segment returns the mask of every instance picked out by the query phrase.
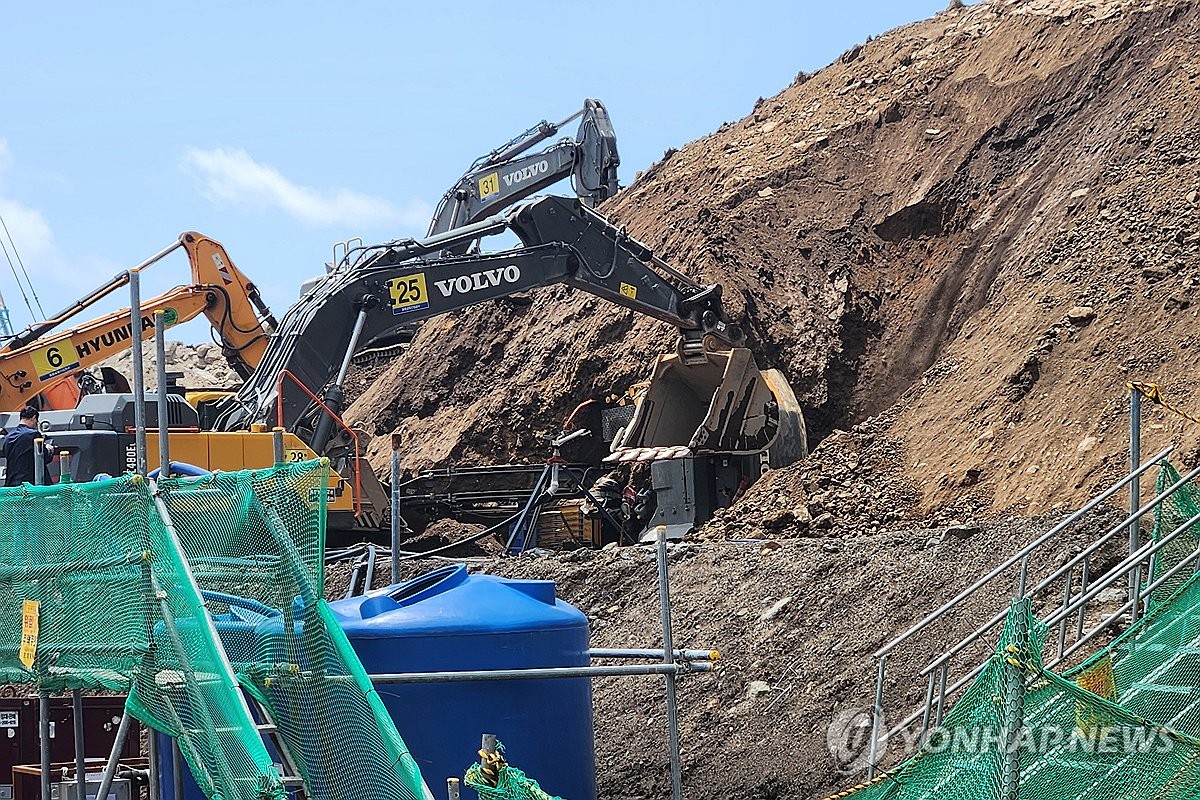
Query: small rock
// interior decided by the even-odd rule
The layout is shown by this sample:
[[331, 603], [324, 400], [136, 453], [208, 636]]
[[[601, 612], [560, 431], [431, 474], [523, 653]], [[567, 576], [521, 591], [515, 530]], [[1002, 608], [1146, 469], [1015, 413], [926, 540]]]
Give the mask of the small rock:
[[753, 699], [764, 694], [769, 694], [772, 690], [770, 685], [764, 681], [756, 680], [748, 682], [747, 686], [746, 695], [748, 699]]
[[934, 137], [940, 136], [942, 132], [941, 129], [935, 128], [929, 128], [924, 131], [927, 136]]
[[768, 621], [776, 616], [793, 601], [793, 597], [789, 596], [781, 599], [775, 603], [769, 608], [764, 611], [760, 616], [760, 621]]
[[760, 198], [766, 198], [771, 197], [774, 193], [773, 188], [768, 186], [757, 193]]
[[834, 518], [831, 513], [825, 512], [814, 518], [812, 525], [819, 529], [827, 530], [832, 528], [834, 525]]
[[831, 554], [841, 552], [844, 546], [840, 540], [834, 539], [829, 539], [822, 542], [821, 548], [823, 552]]
[[1088, 306], [1074, 306], [1067, 313], [1067, 320], [1074, 325], [1082, 327], [1093, 321], [1096, 315], [1094, 309]]
[[1121, 586], [1112, 586], [1101, 591], [1096, 598], [1101, 604], [1123, 604], [1129, 597], [1128, 588]]
[[761, 126], [761, 133], [768, 133], [774, 130], [778, 125], [777, 121], [772, 120], [765, 123]]
[[1098, 443], [1097, 437], [1093, 436], [1087, 436], [1078, 443], [1077, 447], [1077, 451], [1081, 453], [1085, 453], [1090, 451], [1095, 448]]
[[976, 525], [962, 524], [949, 526], [946, 531], [947, 535], [960, 539], [964, 539], [969, 538], [981, 532], [982, 528]]
[[775, 532], [780, 531], [795, 522], [796, 518], [794, 512], [790, 510], [782, 510], [767, 515], [763, 519], [761, 524], [764, 530]]
[[1082, 188], [1074, 191], [1069, 196], [1071, 200], [1082, 198], [1086, 196], [1090, 193], [1090, 188]]

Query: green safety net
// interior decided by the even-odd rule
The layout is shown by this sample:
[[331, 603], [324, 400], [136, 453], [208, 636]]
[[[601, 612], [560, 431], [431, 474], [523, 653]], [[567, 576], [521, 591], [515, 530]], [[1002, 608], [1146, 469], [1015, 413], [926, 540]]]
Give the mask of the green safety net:
[[[843, 795], [858, 800], [915, 800], [919, 798], [1003, 798], [1047, 800], [1150, 798], [1171, 800], [1200, 797], [1200, 576], [1184, 567], [1172, 594], [1156, 594], [1148, 615], [1082, 664], [1060, 675], [1043, 668], [1041, 657], [1047, 628], [1032, 615], [1028, 601], [1014, 603], [995, 653], [943, 721], [911, 758], [871, 783]], [[1169, 533], [1196, 516], [1197, 491], [1189, 485], [1186, 492], [1164, 506], [1156, 520], [1155, 537]], [[1186, 529], [1179, 539], [1189, 543], [1178, 548], [1164, 547], [1152, 574], [1159, 577], [1196, 549], [1196, 538]], [[1164, 489], [1179, 478], [1169, 466], [1159, 481]]]
[[35, 684], [41, 693], [72, 689], [130, 691], [129, 712], [151, 726], [175, 736], [202, 789], [210, 797], [251, 800], [283, 797], [283, 785], [237, 687], [237, 682], [214, 631], [187, 564], [155, 508], [148, 485], [137, 476], [92, 483], [0, 489], [0, 683]]
[[[312, 800], [415, 800], [429, 796], [417, 768], [355, 654], [322, 598], [327, 462], [317, 461], [192, 479], [165, 479], [156, 487], [135, 476], [92, 483], [0, 489], [0, 683], [33, 684], [46, 693], [75, 688], [129, 691], [128, 711], [152, 727], [175, 737], [197, 783], [208, 798], [259, 800], [285, 797], [290, 762]], [[265, 742], [258, 726], [273, 724], [279, 735]]]
[[[487, 767], [478, 762], [469, 767], [464, 774], [464, 783], [470, 788], [475, 791], [481, 800], [562, 800], [556, 796], [550, 795], [541, 788], [537, 781], [529, 777], [521, 770], [507, 764], [503, 759], [503, 743], [497, 742], [497, 752], [487, 757]], [[481, 751], [481, 757], [487, 755]]]
[[[1187, 526], [1179, 535], [1175, 536], [1155, 554], [1151, 577], [1152, 581], [1164, 576], [1180, 561], [1193, 553], [1200, 538], [1200, 526], [1194, 523], [1200, 515], [1200, 489], [1190, 482], [1175, 491], [1156, 507], [1152, 535], [1155, 542], [1163, 539], [1182, 527]], [[1190, 577], [1190, 571], [1182, 569], [1166, 579], [1153, 591], [1150, 600], [1151, 604], [1159, 603], [1172, 596]], [[1155, 495], [1162, 494], [1182, 478], [1177, 470], [1165, 461], [1156, 480]]]
[[418, 769], [323, 596], [323, 562], [327, 467], [324, 461], [278, 466], [268, 470], [232, 472], [197, 478], [162, 480], [160, 493], [226, 650], [243, 687], [267, 709], [314, 800], [418, 800], [428, 794]]

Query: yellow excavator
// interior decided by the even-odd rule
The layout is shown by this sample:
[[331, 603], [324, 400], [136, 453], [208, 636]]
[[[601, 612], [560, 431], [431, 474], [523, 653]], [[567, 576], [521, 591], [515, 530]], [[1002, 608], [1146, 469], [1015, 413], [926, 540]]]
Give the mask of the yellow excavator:
[[30, 326], [0, 348], [0, 411], [16, 411], [40, 395], [41, 408], [56, 410], [75, 408], [83, 392], [77, 379], [83, 371], [129, 348], [135, 332], [145, 339], [153, 337], [154, 315], [162, 311], [167, 328], [205, 314], [211, 323], [215, 338], [229, 364], [244, 379], [253, 373], [265, 353], [268, 336], [277, 324], [256, 287], [236, 266], [220, 243], [197, 232], [184, 232], [177, 241], [132, 269], [140, 272], [179, 248], [185, 250], [191, 266], [191, 282], [141, 303], [141, 318], [135, 326], [128, 307], [66, 330], [56, 330], [90, 306], [128, 284], [130, 272], [124, 272], [45, 321]]
[[[15, 424], [15, 412], [32, 401], [43, 410], [42, 426], [47, 436], [74, 456], [76, 475], [118, 474], [131, 465], [127, 438], [132, 438], [133, 408], [126, 376], [116, 376], [115, 384], [86, 391], [88, 369], [130, 348], [135, 332], [145, 340], [154, 337], [154, 316], [161, 312], [168, 329], [204, 314], [211, 324], [214, 338], [232, 369], [244, 379], [254, 374], [266, 351], [268, 339], [278, 325], [256, 286], [236, 265], [219, 242], [198, 232], [183, 232], [176, 241], [128, 271], [123, 272], [43, 322], [35, 323], [0, 347], [0, 417], [4, 424]], [[261, 425], [246, 432], [213, 432], [200, 429], [193, 409], [173, 406], [170, 438], [173, 458], [209, 470], [233, 470], [271, 464], [273, 452], [269, 435], [260, 435]], [[70, 328], [58, 330], [85, 310], [129, 284], [129, 272], [141, 272], [181, 248], [188, 255], [192, 281], [140, 302], [141, 320], [135, 327], [128, 307]], [[329, 507], [339, 520], [362, 516], [361, 481], [348, 482], [335, 473], [330, 480]], [[93, 437], [99, 448], [75, 448], [67, 431], [75, 427], [113, 435]], [[287, 458], [305, 461], [316, 456], [299, 437], [285, 434]], [[187, 392], [187, 402], [196, 406], [230, 392]], [[158, 446], [154, 426], [148, 434], [152, 451]]]

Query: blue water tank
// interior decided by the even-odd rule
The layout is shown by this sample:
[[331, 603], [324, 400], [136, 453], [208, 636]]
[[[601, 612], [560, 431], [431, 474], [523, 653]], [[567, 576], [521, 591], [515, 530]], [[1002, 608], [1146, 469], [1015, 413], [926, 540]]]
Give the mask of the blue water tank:
[[[554, 582], [517, 580], [469, 574], [463, 565], [443, 567], [413, 580], [362, 596], [331, 603], [333, 611], [369, 674], [578, 666], [588, 666], [588, 624], [584, 613], [556, 598]], [[596, 793], [591, 687], [589, 678], [378, 685], [377, 690], [430, 787], [444, 786], [446, 777], [460, 776], [476, 759], [482, 733], [495, 733], [504, 744], [510, 760], [549, 792], [571, 800], [594, 800]]]

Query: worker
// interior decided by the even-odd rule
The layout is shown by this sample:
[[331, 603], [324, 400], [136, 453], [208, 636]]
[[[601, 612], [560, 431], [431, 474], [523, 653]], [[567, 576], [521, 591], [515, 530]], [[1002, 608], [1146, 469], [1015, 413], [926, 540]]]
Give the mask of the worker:
[[[34, 482], [34, 456], [35, 440], [41, 436], [38, 427], [39, 412], [36, 407], [28, 405], [20, 410], [18, 426], [8, 432], [3, 441], [3, 452], [6, 462], [5, 487], [13, 487]], [[53, 443], [46, 439], [42, 444], [44, 452], [42, 484], [49, 484], [51, 480], [48, 466], [54, 455]]]

